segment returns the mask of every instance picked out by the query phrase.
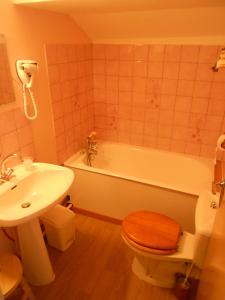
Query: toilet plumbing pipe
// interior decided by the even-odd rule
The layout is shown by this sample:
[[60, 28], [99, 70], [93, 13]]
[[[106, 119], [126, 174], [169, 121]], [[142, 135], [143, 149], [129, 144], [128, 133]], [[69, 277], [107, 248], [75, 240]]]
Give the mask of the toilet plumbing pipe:
[[216, 185], [216, 183], [221, 181], [223, 178], [223, 170], [222, 157], [225, 150], [225, 134], [223, 134], [218, 138], [215, 151], [214, 164], [214, 178], [212, 184], [212, 193], [215, 194], [218, 192], [220, 192], [220, 186]]
[[193, 262], [192, 262], [189, 269], [187, 270], [184, 280], [182, 284], [183, 284], [185, 287], [188, 281], [188, 279], [192, 271], [194, 264]]

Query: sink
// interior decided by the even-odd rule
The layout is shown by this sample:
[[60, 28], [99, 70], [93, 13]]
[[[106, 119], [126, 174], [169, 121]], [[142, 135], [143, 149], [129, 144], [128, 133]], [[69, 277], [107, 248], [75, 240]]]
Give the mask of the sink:
[[24, 272], [27, 279], [32, 285], [45, 285], [51, 283], [55, 277], [45, 244], [39, 220], [39, 216], [43, 214], [49, 209], [60, 202], [72, 184], [74, 177], [73, 171], [65, 167], [44, 163], [34, 163], [30, 171], [26, 171], [23, 165], [19, 165], [14, 168], [15, 177], [8, 181], [0, 185], [0, 227], [5, 227], [16, 226], [19, 244], [20, 253], [23, 263]]
[[21, 170], [21, 166], [15, 169], [16, 178], [11, 182], [7, 183], [7, 189], [5, 186], [2, 192], [0, 188], [0, 226], [3, 227], [17, 226], [43, 214], [45, 212], [51, 207], [57, 204], [65, 194], [72, 183], [74, 176], [72, 170], [60, 166], [42, 163], [35, 163], [33, 171], [28, 172], [24, 172]]

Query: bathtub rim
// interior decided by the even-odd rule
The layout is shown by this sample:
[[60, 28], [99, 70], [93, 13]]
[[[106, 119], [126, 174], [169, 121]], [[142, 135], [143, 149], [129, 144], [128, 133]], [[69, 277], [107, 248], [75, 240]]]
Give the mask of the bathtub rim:
[[[79, 150], [64, 162], [64, 166], [89, 172], [104, 175], [111, 177], [116, 177], [116, 178], [139, 183], [172, 191], [180, 192], [181, 193], [195, 196], [199, 196], [202, 190], [187, 189], [186, 190], [167, 184], [161, 182], [157, 182], [153, 180], [150, 181], [140, 177], [136, 177], [121, 173], [116, 173], [105, 169], [87, 166], [84, 162], [86, 152], [84, 148]], [[111, 142], [107, 141], [98, 141], [98, 145], [102, 145], [106, 144], [111, 145], [120, 145], [134, 148], [134, 150], [148, 150], [162, 153], [167, 154], [169, 153], [173, 155], [177, 155], [181, 157], [190, 158], [199, 161], [206, 164], [204, 165], [209, 168], [213, 166], [213, 160], [196, 156], [173, 152], [147, 147], [129, 145], [129, 144]], [[210, 190], [211, 186], [211, 182], [209, 182], [208, 189], [206, 188], [203, 190]]]

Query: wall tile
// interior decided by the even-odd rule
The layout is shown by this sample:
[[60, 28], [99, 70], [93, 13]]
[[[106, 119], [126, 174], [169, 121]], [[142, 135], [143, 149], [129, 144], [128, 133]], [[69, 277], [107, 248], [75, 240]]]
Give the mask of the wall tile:
[[221, 68], [218, 72], [214, 72], [214, 81], [217, 82], [223, 82], [224, 84], [225, 80], [225, 69], [223, 68]]
[[146, 104], [146, 94], [144, 93], [133, 92], [132, 95], [132, 103], [134, 107], [140, 107], [144, 108]]
[[200, 47], [199, 46], [185, 45], [183, 45], [181, 51], [181, 60], [182, 62], [193, 63], [198, 62], [199, 56]]
[[[178, 82], [177, 80], [173, 79], [163, 79], [162, 82], [162, 91], [161, 89], [162, 94], [171, 95], [175, 95], [176, 93]], [[182, 93], [181, 95], [183, 95]]]
[[182, 49], [181, 45], [166, 45], [165, 48], [165, 54], [164, 58], [166, 62], [179, 62], [181, 58], [181, 49]]
[[[150, 136], [151, 137], [155, 137], [155, 139], [158, 135], [158, 123], [147, 122], [146, 120], [144, 127], [144, 135]], [[156, 139], [155, 140], [156, 142]]]
[[211, 46], [203, 45], [205, 46], [200, 46], [199, 58], [199, 62], [202, 63], [208, 63], [213, 65], [215, 61], [217, 58], [218, 51], [218, 47], [216, 46]]
[[186, 141], [187, 131], [187, 127], [181, 126], [174, 126], [173, 129], [172, 133], [172, 137], [173, 141]]
[[132, 120], [137, 121], [142, 121], [142, 123], [145, 119], [145, 109], [140, 107], [133, 107], [131, 117]]
[[16, 123], [14, 117], [14, 112], [12, 111], [6, 111], [8, 112], [1, 113], [0, 116], [0, 135], [6, 134], [11, 132], [15, 130], [16, 128]]
[[179, 80], [178, 82], [177, 91], [177, 95], [181, 96], [185, 96], [186, 97], [191, 96], [193, 95], [194, 85], [194, 81], [184, 80]]
[[164, 65], [163, 74], [163, 78], [170, 79], [178, 79], [179, 71], [179, 67], [180, 67], [179, 63], [173, 62], [165, 62]]
[[178, 96], [176, 98], [175, 106], [175, 110], [178, 111], [185, 112], [189, 112], [191, 108], [192, 102], [192, 97]]
[[156, 148], [156, 137], [148, 136], [149, 135], [144, 135], [143, 140], [143, 146], [145, 147]]
[[20, 147], [18, 134], [17, 131], [13, 131], [7, 134], [1, 135], [1, 137], [2, 153], [3, 157], [9, 154], [13, 153], [17, 153], [20, 151]]
[[142, 77], [146, 77], [147, 75], [147, 63], [144, 61], [135, 61], [133, 65], [133, 76]]
[[205, 98], [210, 96], [211, 88], [211, 82], [201, 81], [196, 81], [194, 85], [194, 89], [193, 96], [196, 97], [200, 97]]
[[17, 129], [18, 137], [18, 139], [20, 147], [21, 148], [32, 143], [33, 142], [33, 138], [31, 126], [29, 125]]
[[124, 132], [118, 131], [118, 141], [119, 143], [123, 143], [130, 144], [130, 134], [128, 132]]
[[159, 114], [159, 124], [162, 125], [172, 125], [173, 121], [174, 114], [173, 112], [168, 110], [169, 111], [161, 110]]
[[148, 77], [151, 78], [162, 78], [163, 74], [163, 64], [162, 62], [158, 62], [152, 61], [148, 63]]
[[132, 89], [134, 92], [138, 92], [143, 93], [146, 91], [146, 78], [137, 77], [133, 77], [133, 84]]
[[[111, 60], [115, 56], [115, 51], [114, 47], [107, 47], [104, 45], [79, 45], [47, 45], [46, 49], [49, 74], [50, 88], [52, 99], [52, 105], [55, 129], [56, 145], [58, 163], [63, 163], [65, 159], [69, 158], [72, 154], [84, 145], [86, 137], [89, 131], [93, 130], [94, 111], [93, 100], [94, 93], [96, 102], [106, 101], [106, 77], [107, 71], [106, 57]], [[110, 87], [118, 91], [118, 87], [112, 79]], [[114, 65], [110, 64], [110, 70], [115, 72], [115, 68], [116, 61]], [[49, 59], [51, 52], [56, 53], [55, 56]], [[103, 112], [101, 117], [106, 121]], [[92, 65], [92, 53], [94, 59]], [[94, 80], [91, 80], [94, 72]]]
[[194, 113], [206, 114], [208, 109], [208, 102], [209, 102], [208, 98], [193, 98], [191, 109], [191, 112]]
[[195, 80], [196, 76], [197, 64], [191, 63], [182, 62], [180, 65], [179, 74], [179, 79], [186, 80]]
[[105, 49], [105, 45], [99, 44], [94, 44], [92, 50], [93, 48], [93, 59], [98, 59], [102, 60], [100, 59], [104, 60], [106, 58]]
[[134, 60], [145, 61], [147, 60], [149, 51], [148, 45], [135, 45], [134, 48]]
[[130, 136], [131, 144], [138, 146], [143, 146], [143, 135], [132, 133], [131, 134], [131, 138]]
[[156, 144], [158, 146], [156, 146], [157, 148], [162, 150], [169, 151], [170, 149], [171, 139], [167, 138], [159, 138], [158, 136]]
[[131, 91], [132, 89], [132, 78], [130, 77], [120, 77], [119, 80], [119, 91]]
[[93, 74], [100, 75], [104, 75], [105, 73], [106, 64], [104, 60], [94, 60], [93, 63]]
[[118, 50], [120, 50], [118, 45], [107, 45], [106, 44], [105, 49], [106, 60], [117, 60], [119, 59], [119, 55], [120, 51]]
[[223, 100], [219, 100], [212, 98], [210, 100], [209, 98], [208, 110], [208, 114], [214, 116], [212, 115], [217, 116], [224, 116], [225, 108], [225, 101]]
[[[148, 79], [147, 78], [146, 87], [146, 92], [150, 94], [159, 95], [161, 93], [162, 89], [162, 79], [152, 78]], [[174, 91], [173, 92], [174, 94]]]
[[188, 125], [189, 117], [189, 113], [183, 112], [176, 112], [175, 111], [174, 116], [173, 122], [175, 126], [186, 126]]
[[198, 156], [200, 153], [201, 148], [200, 144], [188, 143], [187, 142], [185, 149], [185, 153], [188, 154]]
[[213, 82], [212, 87], [211, 94], [211, 98], [213, 98], [219, 100], [225, 100], [225, 84], [221, 82]]
[[211, 82], [213, 80], [214, 74], [212, 71], [212, 69], [210, 65], [206, 63], [199, 63], [197, 67], [196, 76], [196, 80], [206, 81], [210, 81]]
[[119, 85], [119, 77], [117, 76], [106, 76], [106, 89], [109, 90], [113, 90], [118, 91]]
[[131, 105], [132, 103], [132, 93], [129, 91], [119, 91], [119, 96], [118, 94], [119, 100], [119, 105]]
[[133, 74], [133, 62], [131, 61], [121, 61], [119, 65], [119, 75], [122, 76], [132, 76]]
[[106, 73], [107, 75], [118, 76], [119, 74], [119, 62], [114, 60], [112, 61], [106, 61]]
[[59, 66], [55, 65], [49, 65], [48, 70], [50, 84], [52, 84], [60, 82], [60, 75]]
[[160, 108], [163, 110], [173, 110], [175, 105], [175, 96], [171, 95], [173, 96], [169, 95], [162, 95], [161, 98], [160, 104]]
[[119, 54], [120, 60], [131, 61], [133, 61], [134, 57], [134, 49], [133, 45], [120, 45], [119, 48]]
[[156, 123], [156, 125], [159, 121], [159, 117], [160, 111], [158, 110], [153, 109], [149, 109], [147, 108], [145, 113], [145, 117], [146, 123]]
[[154, 62], [162, 62], [164, 59], [165, 50], [165, 46], [163, 45], [151, 45], [149, 48], [149, 61]]
[[118, 117], [121, 119], [131, 119], [132, 107], [128, 105], [124, 105], [122, 104], [118, 106]]
[[[72, 150], [80, 147], [87, 131], [94, 127], [100, 138], [194, 155], [210, 157], [214, 154], [212, 150], [218, 135], [225, 129], [225, 95], [225, 72], [212, 73], [211, 67], [217, 58], [220, 47], [215, 46], [177, 45], [131, 45], [100, 44], [92, 46], [93, 66], [91, 62], [91, 54], [85, 54], [84, 45], [79, 46], [73, 45], [64, 45], [49, 48], [48, 58], [51, 52], [52, 56], [49, 60], [49, 72], [55, 122], [56, 135], [60, 136], [64, 134], [66, 146], [58, 149], [60, 159], [67, 157]], [[73, 59], [73, 65], [68, 63]], [[72, 124], [70, 112], [72, 110]], [[63, 105], [63, 114], [60, 112]], [[74, 137], [71, 131], [74, 130]]]

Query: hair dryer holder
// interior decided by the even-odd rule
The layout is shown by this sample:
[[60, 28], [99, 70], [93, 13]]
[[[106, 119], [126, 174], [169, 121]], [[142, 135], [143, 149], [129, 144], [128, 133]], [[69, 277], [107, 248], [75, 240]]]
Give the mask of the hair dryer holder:
[[21, 82], [26, 85], [27, 88], [31, 88], [32, 87], [34, 74], [36, 73], [38, 68], [38, 64], [36, 61], [32, 60], [17, 60], [16, 63], [16, 68], [18, 76]]

